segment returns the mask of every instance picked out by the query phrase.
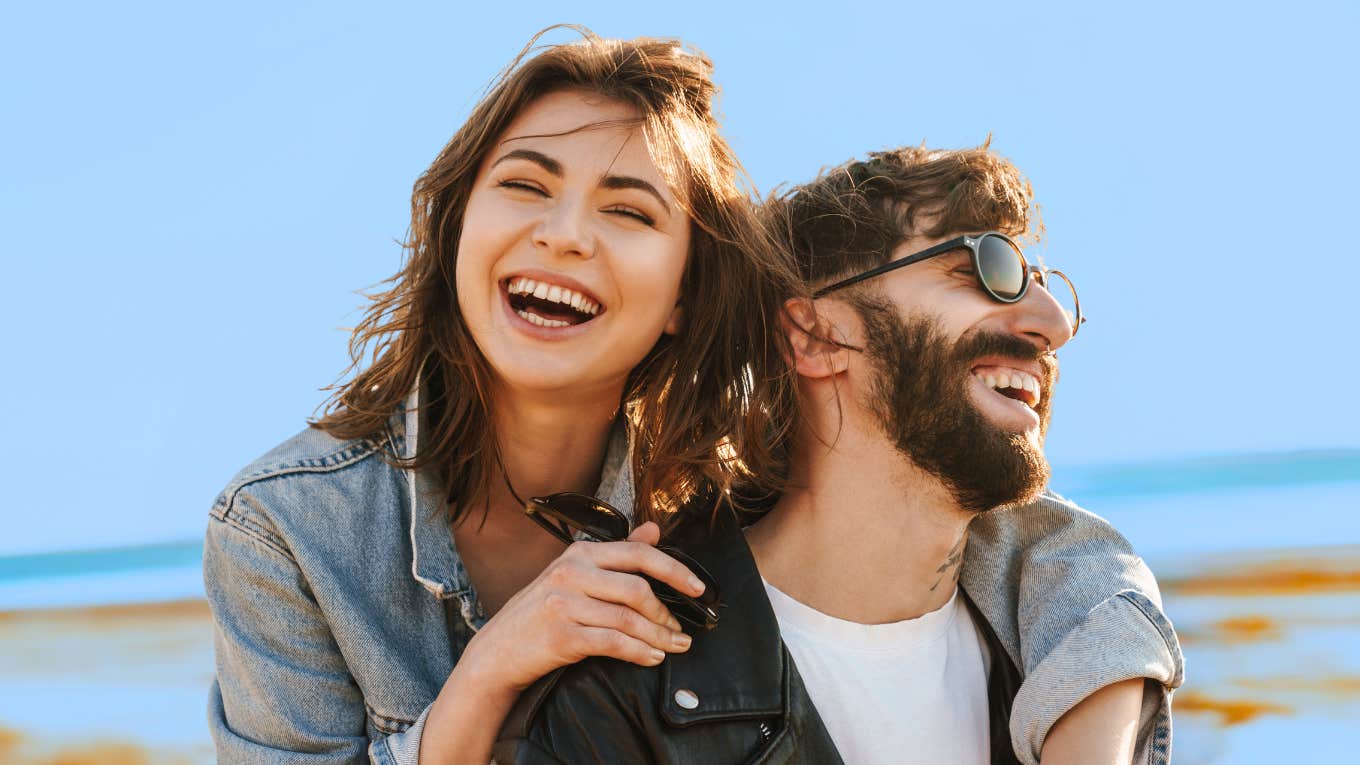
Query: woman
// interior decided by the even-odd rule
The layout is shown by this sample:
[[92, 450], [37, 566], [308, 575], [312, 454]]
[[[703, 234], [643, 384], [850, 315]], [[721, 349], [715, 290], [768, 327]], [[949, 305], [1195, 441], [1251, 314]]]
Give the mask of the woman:
[[[732, 477], [715, 450], [724, 439], [759, 467], [761, 425], [728, 383], [763, 352], [760, 327], [743, 312], [748, 300], [772, 299], [782, 274], [762, 242], [731, 151], [717, 134], [708, 61], [667, 40], [607, 41], [587, 37], [516, 61], [415, 186], [409, 260], [354, 333], [354, 357], [371, 348], [374, 360], [342, 387], [320, 422], [242, 471], [214, 505], [205, 552], [207, 588], [217, 624], [217, 682], [211, 699], [214, 736], [223, 761], [274, 760], [289, 752], [325, 753], [339, 762], [368, 755], [377, 760], [486, 762], [501, 719], [520, 690], [553, 668], [596, 654], [652, 665], [689, 640], [635, 571], [698, 595], [691, 572], [650, 546], [659, 534], [654, 523], [637, 529], [632, 542], [564, 547], [528, 521], [514, 497], [635, 485], [650, 507], [679, 503], [697, 486], [727, 486]], [[631, 466], [621, 409], [633, 423]]]
[[621, 542], [564, 546], [529, 521], [519, 499], [568, 490], [595, 494], [644, 516], [661, 517], [700, 491], [723, 496], [736, 480], [760, 493], [760, 476], [778, 475], [765, 448], [767, 413], [751, 402], [776, 401], [782, 363], [759, 320], [795, 283], [763, 240], [736, 162], [717, 132], [709, 61], [666, 40], [606, 41], [586, 34], [581, 42], [520, 54], [415, 186], [409, 260], [354, 333], [353, 356], [372, 360], [338, 390], [324, 418], [240, 472], [214, 504], [205, 545], [205, 578], [216, 625], [217, 674], [210, 700], [210, 718], [220, 761], [415, 762], [487, 762], [499, 726], [521, 690], [554, 668], [597, 654], [652, 666], [690, 640], [638, 573], [697, 597], [704, 585], [655, 547], [660, 529], [646, 522]]

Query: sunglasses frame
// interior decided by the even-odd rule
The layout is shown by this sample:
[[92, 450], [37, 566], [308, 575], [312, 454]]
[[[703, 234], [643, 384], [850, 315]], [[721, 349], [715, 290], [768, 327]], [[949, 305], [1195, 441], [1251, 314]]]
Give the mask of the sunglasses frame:
[[[576, 541], [572, 532], [574, 528], [592, 541], [601, 542], [623, 541], [632, 530], [632, 524], [629, 518], [616, 508], [597, 498], [575, 492], [561, 492], [550, 495], [530, 498], [524, 505], [526, 515], [556, 538], [568, 545]], [[657, 549], [682, 563], [705, 583], [705, 591], [697, 598], [681, 593], [673, 588], [646, 575], [641, 575], [648, 581], [659, 600], [672, 607], [672, 613], [679, 619], [699, 629], [710, 630], [716, 626], [719, 618], [718, 609], [721, 605], [717, 581], [705, 568], [690, 556], [673, 547], [658, 545]], [[553, 504], [564, 500], [584, 502], [597, 512], [617, 520], [625, 531], [620, 535], [580, 526]]]
[[[976, 235], [965, 235], [957, 237], [899, 259], [893, 260], [814, 291], [813, 298], [820, 298], [830, 293], [910, 265], [962, 248], [969, 250], [977, 282], [987, 294], [996, 301], [1009, 304], [1019, 302], [1027, 294], [1031, 281], [1038, 281], [1041, 287], [1047, 288], [1049, 275], [1057, 275], [1066, 283], [1073, 295], [1075, 315], [1072, 319], [1072, 335], [1075, 336], [1081, 324], [1086, 322], [1075, 287], [1070, 278], [1061, 271], [1029, 264], [1019, 246], [1008, 236], [1000, 232], [989, 231]], [[979, 253], [982, 241], [989, 237], [1000, 238], [1015, 251], [1027, 276], [1023, 281], [1019, 291], [1014, 297], [1008, 298], [1000, 295], [984, 280]]]

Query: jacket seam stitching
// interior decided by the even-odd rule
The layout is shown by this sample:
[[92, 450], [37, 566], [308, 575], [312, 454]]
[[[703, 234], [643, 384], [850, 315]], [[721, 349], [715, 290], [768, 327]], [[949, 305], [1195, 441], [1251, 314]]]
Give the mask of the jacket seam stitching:
[[1152, 614], [1142, 601], [1143, 597], [1134, 591], [1126, 590], [1116, 593], [1118, 597], [1135, 606], [1148, 622], [1156, 629], [1173, 661], [1174, 679], [1178, 679], [1183, 677], [1182, 659], [1180, 654], [1169, 635], [1173, 633], [1169, 624], [1164, 625], [1161, 620]]
[[382, 714], [366, 702], [364, 706], [370, 718], [378, 729], [388, 734], [402, 733], [410, 728], [416, 721]]
[[216, 504], [214, 512], [220, 510], [222, 514], [230, 512], [237, 496], [246, 487], [267, 480], [291, 475], [334, 472], [356, 464], [378, 452], [378, 443], [371, 438], [344, 443], [334, 450], [321, 456], [270, 465], [255, 471], [232, 482]]
[[229, 511], [225, 514], [213, 519], [234, 528], [251, 538], [259, 542], [291, 562], [296, 563], [295, 559], [280, 537], [270, 532], [262, 526], [239, 513]]

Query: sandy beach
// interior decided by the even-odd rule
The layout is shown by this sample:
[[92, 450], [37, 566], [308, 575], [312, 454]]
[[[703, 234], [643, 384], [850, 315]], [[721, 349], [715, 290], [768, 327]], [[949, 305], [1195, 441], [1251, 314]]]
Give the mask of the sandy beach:
[[0, 613], [0, 761], [14, 765], [147, 764], [211, 763], [214, 759], [206, 725], [206, 693], [213, 671], [211, 623], [206, 601], [190, 600], [137, 605], [120, 605], [78, 609], [28, 610]]
[[[1170, 561], [1160, 570], [1167, 610], [1175, 621], [1187, 658], [1187, 686], [1175, 698], [1175, 763], [1342, 762], [1351, 754], [1354, 721], [1360, 718], [1360, 560], [1360, 546], [1321, 549], [1265, 551]], [[24, 765], [210, 763], [214, 757], [205, 722], [205, 698], [213, 668], [211, 625], [206, 604], [199, 599], [147, 604], [0, 612], [0, 762]], [[1298, 742], [1308, 742], [1307, 758], [1299, 759]]]

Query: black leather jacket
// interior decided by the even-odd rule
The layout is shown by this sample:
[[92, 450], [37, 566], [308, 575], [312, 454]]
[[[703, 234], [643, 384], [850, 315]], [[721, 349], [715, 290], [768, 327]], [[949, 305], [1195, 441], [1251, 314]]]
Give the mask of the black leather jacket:
[[[689, 652], [670, 655], [659, 667], [647, 668], [607, 658], [593, 658], [551, 673], [523, 693], [505, 724], [493, 752], [498, 765], [664, 763], [718, 765], [745, 763], [838, 765], [842, 761], [780, 637], [778, 625], [745, 538], [734, 520], [720, 520], [711, 529], [703, 522], [686, 523], [669, 541], [682, 548], [712, 573], [720, 585], [723, 606], [719, 623], [713, 630], [696, 634]], [[981, 614], [968, 603], [993, 656], [990, 683], [992, 765], [1019, 763], [1011, 748], [1008, 724], [1010, 708], [1020, 681], [1019, 673]]]

